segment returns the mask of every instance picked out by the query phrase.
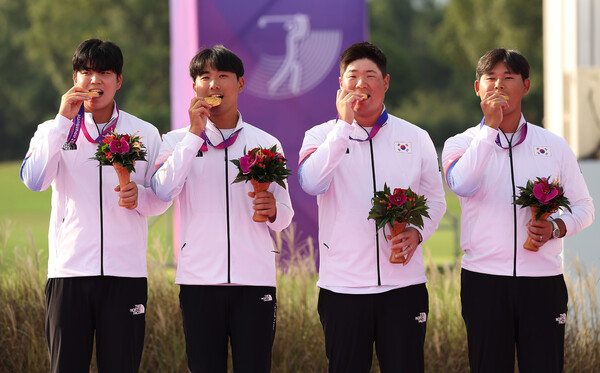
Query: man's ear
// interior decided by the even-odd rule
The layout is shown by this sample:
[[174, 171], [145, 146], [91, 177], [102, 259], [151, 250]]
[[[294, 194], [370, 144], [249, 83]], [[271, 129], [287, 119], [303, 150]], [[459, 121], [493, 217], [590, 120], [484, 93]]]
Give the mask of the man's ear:
[[524, 91], [523, 95], [525, 95], [529, 92], [530, 88], [530, 80], [528, 77], [526, 80], [525, 78], [524, 85]]
[[238, 89], [238, 93], [241, 93], [243, 90], [245, 83], [245, 81], [243, 77], [239, 77], [241, 78], [238, 78], [238, 83], [239, 87]]
[[479, 82], [477, 79], [474, 83], [474, 88], [477, 96], [480, 96], [479, 91], [480, 85], [479, 87]]

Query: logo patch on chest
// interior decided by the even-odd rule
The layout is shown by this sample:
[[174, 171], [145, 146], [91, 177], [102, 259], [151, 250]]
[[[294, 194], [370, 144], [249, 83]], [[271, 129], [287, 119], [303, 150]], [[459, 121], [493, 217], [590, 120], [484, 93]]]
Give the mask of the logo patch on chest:
[[395, 151], [401, 153], [412, 153], [412, 148], [411, 143], [405, 142], [395, 142], [394, 145]]
[[544, 146], [534, 146], [534, 154], [537, 156], [550, 157], [551, 155], [551, 151], [550, 147]]

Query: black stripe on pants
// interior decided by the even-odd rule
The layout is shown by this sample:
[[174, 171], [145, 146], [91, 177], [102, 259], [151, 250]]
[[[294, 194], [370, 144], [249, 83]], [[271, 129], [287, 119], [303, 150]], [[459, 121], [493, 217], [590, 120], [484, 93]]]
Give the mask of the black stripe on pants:
[[369, 372], [372, 362], [373, 342], [376, 350], [381, 372], [424, 372], [424, 344], [426, 332], [426, 321], [429, 310], [427, 289], [424, 283], [376, 294], [343, 294], [321, 289], [319, 293], [318, 309], [325, 336], [326, 354], [329, 361], [329, 372], [336, 373], [356, 372], [361, 373]]
[[93, 276], [95, 277], [49, 278], [46, 285], [46, 335], [50, 357], [50, 372], [89, 372], [95, 332], [96, 338], [96, 357], [99, 372], [114, 372], [133, 373], [139, 370], [143, 347], [145, 328], [145, 313], [147, 298], [147, 278], [128, 278], [105, 276]]
[[461, 275], [461, 292], [462, 312], [467, 331], [470, 367], [472, 372], [513, 372], [515, 364], [515, 347], [517, 352], [518, 365], [520, 373], [537, 372], [562, 372], [564, 363], [564, 338], [568, 297], [566, 286], [562, 275], [547, 277], [521, 277], [499, 276], [477, 273], [463, 269]]

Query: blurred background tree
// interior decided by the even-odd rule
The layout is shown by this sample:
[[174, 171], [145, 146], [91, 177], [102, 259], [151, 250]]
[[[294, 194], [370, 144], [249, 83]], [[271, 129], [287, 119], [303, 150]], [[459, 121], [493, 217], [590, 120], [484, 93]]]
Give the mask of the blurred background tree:
[[0, 0], [0, 38], [3, 46], [0, 50], [0, 98], [4, 104], [0, 116], [0, 160], [22, 159], [38, 124], [55, 116], [58, 111], [61, 97], [73, 84], [71, 58], [77, 45], [86, 39], [94, 37], [115, 42], [122, 50], [124, 55], [123, 84], [116, 97], [121, 108], [154, 124], [163, 132], [168, 130], [170, 121], [169, 100], [169, 30], [168, 1], [140, 0], [62, 0], [58, 2], [50, 0]]
[[[57, 115], [61, 95], [72, 85], [71, 57], [77, 45], [91, 36], [113, 41], [121, 47], [124, 55], [123, 86], [116, 95], [121, 108], [156, 125], [163, 134], [170, 128], [169, 73], [169, 16], [168, 1], [140, 0], [20, 0], [0, 0], [0, 99], [3, 105], [0, 115], [0, 160], [17, 160], [22, 159], [38, 124]], [[388, 70], [392, 80], [385, 100], [389, 111], [428, 130], [436, 146], [441, 148], [447, 138], [479, 122], [481, 111], [473, 87], [475, 66], [479, 57], [488, 50], [497, 47], [521, 50], [531, 63], [532, 89], [525, 99], [524, 114], [530, 122], [543, 125], [542, 48], [542, 1], [498, 0], [369, 0], [371, 41], [382, 48], [388, 57]]]
[[371, 41], [382, 48], [388, 57], [388, 72], [390, 76], [390, 89], [386, 97], [386, 105], [390, 112], [420, 126], [429, 132], [436, 146], [440, 149], [446, 139], [478, 123], [482, 116], [478, 98], [474, 92], [475, 68], [479, 58], [488, 50], [499, 47], [520, 50], [531, 64], [531, 89], [524, 101], [523, 111], [527, 120], [542, 126], [543, 113], [542, 18], [542, 0], [536, 0], [524, 2], [517, 0], [496, 0], [492, 2], [481, 0], [370, 0], [370, 15]]

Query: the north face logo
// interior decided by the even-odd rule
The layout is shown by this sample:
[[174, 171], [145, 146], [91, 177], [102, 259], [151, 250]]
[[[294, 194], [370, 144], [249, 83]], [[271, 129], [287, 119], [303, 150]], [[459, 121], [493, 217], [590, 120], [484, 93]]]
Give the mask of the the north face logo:
[[138, 304], [133, 307], [135, 308], [130, 309], [130, 312], [134, 315], [144, 314], [145, 312], [145, 308], [143, 304]]
[[425, 323], [427, 320], [427, 314], [425, 312], [421, 312], [418, 316], [415, 317], [415, 320], [419, 323]]
[[273, 299], [271, 295], [269, 294], [264, 295], [261, 299], [264, 302], [272, 301]]
[[566, 313], [561, 313], [558, 318], [554, 319], [556, 320], [558, 324], [562, 325], [566, 324]]

